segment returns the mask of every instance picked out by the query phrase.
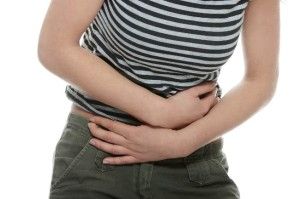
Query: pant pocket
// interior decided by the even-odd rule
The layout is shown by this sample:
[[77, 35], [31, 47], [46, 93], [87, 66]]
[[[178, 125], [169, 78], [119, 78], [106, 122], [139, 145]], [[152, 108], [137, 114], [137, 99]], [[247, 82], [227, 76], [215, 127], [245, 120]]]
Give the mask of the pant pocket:
[[220, 183], [232, 182], [232, 180], [228, 174], [228, 165], [226, 157], [224, 153], [223, 153], [207, 158], [196, 158], [192, 160], [184, 162], [187, 170], [187, 171], [189, 179], [191, 182], [197, 183], [197, 185], [202, 186], [210, 185]]
[[98, 170], [102, 172], [110, 171], [114, 170], [116, 166], [120, 166], [119, 167], [122, 165], [115, 165], [105, 164], [103, 163], [103, 159], [108, 156], [113, 156], [113, 154], [111, 154], [99, 149], [97, 149], [97, 152], [95, 157], [94, 162], [96, 165]]
[[87, 151], [92, 149], [93, 146], [88, 143], [90, 138], [86, 132], [82, 132], [83, 130], [79, 127], [74, 124], [67, 123], [59, 140], [56, 145], [53, 162], [54, 162], [53, 167], [51, 185], [51, 189], [52, 191], [58, 187], [68, 176], [69, 174], [83, 158]]

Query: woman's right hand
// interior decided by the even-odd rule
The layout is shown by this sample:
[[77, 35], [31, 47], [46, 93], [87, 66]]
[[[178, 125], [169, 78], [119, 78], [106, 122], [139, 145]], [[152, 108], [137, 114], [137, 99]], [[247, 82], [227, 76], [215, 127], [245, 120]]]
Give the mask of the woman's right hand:
[[218, 103], [219, 99], [216, 95], [217, 91], [216, 82], [206, 82], [201, 84], [187, 89], [183, 91], [180, 91], [174, 95], [166, 99], [166, 105], [165, 109], [160, 111], [157, 116], [158, 120], [157, 122], [160, 127], [174, 129], [180, 129], [189, 124], [205, 116], [209, 111], [212, 107]]

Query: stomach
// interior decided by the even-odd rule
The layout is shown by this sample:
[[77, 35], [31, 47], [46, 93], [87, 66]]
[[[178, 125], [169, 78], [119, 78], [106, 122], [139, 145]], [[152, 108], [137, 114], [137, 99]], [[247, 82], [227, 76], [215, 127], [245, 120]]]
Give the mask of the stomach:
[[89, 119], [90, 118], [96, 116], [98, 116], [94, 114], [83, 109], [74, 103], [72, 103], [71, 110], [70, 112], [75, 113], [73, 114], [79, 115], [85, 117], [88, 121]]

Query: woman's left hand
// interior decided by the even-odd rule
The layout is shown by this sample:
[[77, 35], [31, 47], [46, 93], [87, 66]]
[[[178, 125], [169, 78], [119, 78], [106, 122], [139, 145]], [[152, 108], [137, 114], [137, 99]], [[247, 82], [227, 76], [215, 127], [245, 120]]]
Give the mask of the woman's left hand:
[[[188, 142], [184, 141], [181, 131], [145, 125], [136, 126], [127, 124], [100, 116], [95, 116], [91, 118], [88, 126], [94, 138], [90, 139], [90, 143], [97, 148], [118, 156], [105, 157], [103, 163], [112, 164], [127, 164], [154, 161], [172, 158], [185, 157], [188, 146]], [[104, 161], [108, 159], [108, 163]], [[101, 126], [105, 128], [104, 130]]]

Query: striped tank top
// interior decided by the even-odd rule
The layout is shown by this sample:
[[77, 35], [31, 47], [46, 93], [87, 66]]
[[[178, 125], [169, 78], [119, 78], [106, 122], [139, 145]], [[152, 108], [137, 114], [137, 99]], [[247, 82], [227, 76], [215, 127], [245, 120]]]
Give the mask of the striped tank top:
[[[231, 56], [237, 44], [243, 22], [245, 10], [249, 0], [133, 0], [104, 0], [103, 4], [95, 17], [82, 36], [80, 46], [87, 49], [92, 53], [105, 61], [117, 71], [135, 83], [164, 98], [170, 97], [180, 91], [207, 81], [217, 81], [221, 68]], [[88, 97], [68, 83], [65, 89], [66, 96], [77, 105], [91, 113], [133, 125], [143, 124], [138, 119], [123, 111], [104, 103]], [[219, 83], [217, 95], [221, 98], [222, 92]]]

